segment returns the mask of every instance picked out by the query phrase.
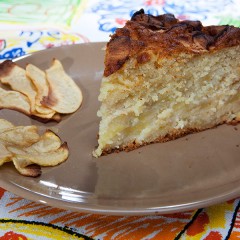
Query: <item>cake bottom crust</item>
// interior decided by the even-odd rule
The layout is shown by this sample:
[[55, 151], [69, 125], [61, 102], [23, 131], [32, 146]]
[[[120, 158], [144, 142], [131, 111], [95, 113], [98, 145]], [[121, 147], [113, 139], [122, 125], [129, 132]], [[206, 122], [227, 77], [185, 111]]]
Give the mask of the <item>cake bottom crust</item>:
[[103, 156], [112, 153], [118, 153], [122, 151], [128, 152], [144, 146], [156, 143], [162, 143], [177, 139], [185, 136], [191, 134], [215, 128], [220, 125], [225, 124], [225, 123], [229, 125], [237, 125], [240, 121], [240, 117], [229, 122], [224, 121], [216, 125], [216, 124], [210, 127], [204, 128], [190, 128], [173, 130], [173, 131], [164, 136], [159, 137], [152, 141], [148, 142], [137, 143], [136, 141], [131, 142], [123, 146], [118, 147], [114, 148], [107, 149], [103, 149], [101, 156]]

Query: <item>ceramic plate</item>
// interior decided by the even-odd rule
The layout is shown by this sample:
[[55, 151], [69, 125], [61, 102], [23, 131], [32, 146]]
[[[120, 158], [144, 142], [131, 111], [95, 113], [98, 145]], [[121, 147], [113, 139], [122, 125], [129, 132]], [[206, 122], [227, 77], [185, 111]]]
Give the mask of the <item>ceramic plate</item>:
[[10, 163], [0, 168], [0, 186], [25, 198], [61, 208], [94, 213], [122, 215], [139, 215], [161, 213], [171, 213], [204, 207], [231, 199], [240, 196], [240, 126], [233, 126], [225, 125], [199, 133], [189, 135], [174, 141], [146, 146], [128, 153], [123, 152], [116, 154], [116, 153], [96, 159], [92, 157], [92, 152], [97, 144], [97, 139], [99, 120], [96, 115], [99, 105], [97, 98], [99, 93], [100, 82], [103, 70], [104, 53], [103, 49], [104, 43], [92, 43], [86, 44], [67, 46], [45, 50], [16, 60], [22, 67], [27, 63], [32, 63], [43, 69], [47, 68], [54, 57], [62, 61], [65, 69], [82, 89], [84, 98], [81, 108], [75, 113], [66, 117], [59, 123], [50, 123], [44, 124], [31, 119], [20, 113], [8, 110], [0, 110], [0, 117], [11, 121], [17, 125], [25, 125], [34, 124], [57, 131], [63, 140], [68, 142], [70, 150], [70, 156], [68, 160], [57, 167], [43, 168], [43, 174], [37, 178], [30, 178], [19, 175]]

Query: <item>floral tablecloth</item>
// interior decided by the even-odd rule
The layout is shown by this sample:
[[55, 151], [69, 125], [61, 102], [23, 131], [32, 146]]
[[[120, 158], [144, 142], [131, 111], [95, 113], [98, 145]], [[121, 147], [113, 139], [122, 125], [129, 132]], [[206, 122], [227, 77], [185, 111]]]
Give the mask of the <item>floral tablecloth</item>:
[[[117, 27], [122, 27], [127, 19], [137, 10], [144, 8], [146, 13], [154, 14], [171, 13], [181, 19], [199, 19], [205, 24], [228, 24], [240, 26], [240, 0], [207, 0], [187, 0], [183, 1], [175, 0], [87, 0], [0, 0], [0, 60], [16, 58], [35, 51], [62, 45], [98, 41], [108, 41], [110, 35]], [[86, 213], [73, 212], [44, 205], [24, 199], [0, 188], [0, 240], [21, 239], [113, 239], [159, 239], [163, 240], [180, 239], [203, 239], [208, 240], [233, 239], [240, 239], [240, 199], [236, 199], [203, 209], [181, 213], [165, 215], [143, 216], [109, 216]]]

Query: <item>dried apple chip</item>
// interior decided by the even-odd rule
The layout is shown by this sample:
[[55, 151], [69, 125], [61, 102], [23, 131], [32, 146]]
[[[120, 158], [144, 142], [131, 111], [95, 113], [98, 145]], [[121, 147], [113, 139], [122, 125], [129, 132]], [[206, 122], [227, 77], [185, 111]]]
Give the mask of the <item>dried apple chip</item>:
[[50, 112], [52, 113], [46, 114], [40, 113], [35, 111], [33, 115], [31, 116], [35, 116], [43, 119], [52, 119], [55, 114], [55, 112]]
[[37, 126], [15, 126], [10, 122], [4, 119], [0, 119], [0, 166], [6, 162], [12, 161], [15, 167], [19, 173], [25, 176], [35, 177], [41, 174], [41, 166], [55, 166], [63, 162], [67, 159], [69, 155], [69, 150], [66, 142], [62, 144], [60, 137], [50, 130], [46, 130], [44, 134], [39, 135]]
[[25, 159], [30, 161], [41, 166], [55, 166], [63, 162], [68, 158], [69, 154], [69, 152], [68, 147], [66, 143], [63, 143], [57, 150], [48, 152], [29, 152], [25, 150], [27, 149], [22, 149], [18, 147], [8, 147], [7, 149], [11, 152], [18, 158]]
[[20, 67], [16, 64], [9, 60], [7, 60], [0, 64], [0, 79], [3, 84], [11, 85], [9, 86], [14, 90], [19, 92], [22, 93], [27, 96], [30, 102], [31, 108], [31, 112], [34, 112], [35, 106], [36, 91], [34, 86], [31, 81], [26, 75], [26, 73], [24, 69]]
[[12, 123], [4, 119], [0, 119], [0, 133], [5, 131], [6, 130], [10, 128], [13, 128], [14, 126]]
[[0, 143], [0, 166], [4, 164], [6, 162], [12, 161], [11, 160], [11, 158], [13, 154], [9, 151], [8, 151], [5, 146], [1, 141]]
[[24, 113], [29, 116], [45, 122], [49, 120], [61, 121], [61, 114], [66, 114], [75, 112], [80, 107], [83, 98], [81, 90], [70, 76], [66, 74], [60, 61], [54, 59], [51, 67], [46, 70], [46, 73], [32, 64], [27, 64], [26, 70], [20, 67], [12, 61], [8, 60], [0, 64], [0, 79], [1, 83], [9, 85], [13, 91], [8, 91], [0, 88], [0, 109], [3, 108], [16, 110]]
[[36, 177], [41, 175], [41, 166], [34, 164], [29, 160], [22, 158], [17, 157], [13, 157], [12, 160], [14, 165], [16, 169], [21, 175], [31, 177]]
[[53, 117], [51, 118], [57, 122], [59, 122], [63, 119], [62, 118], [61, 114], [57, 113], [55, 113]]
[[35, 110], [34, 114], [40, 114], [49, 116], [53, 117], [52, 116], [57, 112], [47, 107], [42, 106], [38, 105], [35, 105]]
[[43, 105], [48, 107], [54, 110], [59, 113], [66, 114], [75, 112], [80, 106], [82, 102], [82, 93], [80, 89], [76, 84], [72, 78], [66, 74], [61, 63], [61, 62], [56, 59], [54, 59], [51, 67], [48, 69], [46, 71], [47, 80], [49, 84], [49, 93], [47, 97], [44, 97], [44, 100], [42, 102]]
[[37, 127], [37, 126], [32, 125], [34, 126], [20, 126], [11, 128], [6, 130], [1, 133], [0, 134], [0, 141], [5, 142], [3, 143], [7, 146], [15, 145], [16, 146], [27, 147], [38, 141], [40, 138]]
[[27, 97], [24, 95], [16, 91], [8, 91], [1, 88], [0, 89], [0, 109], [10, 109], [18, 111], [23, 113], [27, 115], [31, 115], [30, 110], [30, 103]]
[[42, 153], [54, 151], [61, 147], [61, 140], [55, 133], [50, 130], [48, 130], [39, 138], [41, 139], [32, 145], [24, 149], [26, 152], [31, 153]]
[[40, 69], [34, 65], [30, 64], [27, 64], [26, 69], [26, 75], [31, 79], [37, 90], [36, 103], [37, 104], [40, 106], [41, 106], [41, 102], [44, 96], [48, 96], [49, 88], [48, 90], [48, 85], [45, 72]]
[[29, 116], [35, 116], [39, 118], [42, 120], [46, 119], [47, 120], [52, 119], [58, 121], [62, 120], [61, 119], [61, 116], [59, 119], [59, 116], [53, 116], [57, 114], [56, 113], [55, 111], [51, 111], [50, 113], [46, 114], [37, 113], [36, 110], [33, 114], [31, 111], [30, 103], [27, 97], [21, 93], [16, 91], [6, 90], [0, 88], [0, 109], [9, 109], [18, 111], [23, 113]]
[[36, 102], [35, 110], [39, 113], [53, 116], [55, 112], [55, 111], [49, 108], [45, 107], [42, 106], [41, 101], [42, 101], [44, 97], [48, 96], [49, 90], [48, 82], [47, 81], [45, 72], [40, 69], [34, 65], [30, 64], [29, 63], [26, 67], [26, 74], [31, 80], [35, 86], [36, 88], [37, 93], [36, 98]]

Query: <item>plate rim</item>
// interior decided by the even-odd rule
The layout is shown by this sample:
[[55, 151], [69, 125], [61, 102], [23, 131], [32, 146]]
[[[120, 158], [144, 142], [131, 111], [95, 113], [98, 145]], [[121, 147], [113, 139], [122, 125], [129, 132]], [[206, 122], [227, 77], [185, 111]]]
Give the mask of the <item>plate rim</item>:
[[[84, 204], [79, 206], [79, 203], [64, 200], [50, 197], [43, 194], [36, 193], [20, 186], [18, 186], [10, 182], [3, 181], [0, 176], [0, 182], [1, 186], [6, 190], [11, 192], [21, 197], [31, 201], [38, 202], [42, 204], [67, 210], [78, 212], [107, 215], [124, 216], [141, 216], [148, 215], [165, 214], [178, 213], [187, 211], [196, 210], [200, 208], [205, 208], [214, 205], [222, 203], [229, 200], [232, 200], [239, 197], [240, 186], [233, 191], [229, 191], [228, 194], [221, 195], [221, 194], [215, 196], [209, 199], [209, 198], [199, 201], [188, 203], [181, 204], [170, 206], [165, 206], [146, 208], [142, 209], [138, 208], [131, 210], [111, 208], [104, 208], [94, 207], [94, 205], [90, 207], [84, 207]], [[36, 196], [39, 198], [36, 201]]]

